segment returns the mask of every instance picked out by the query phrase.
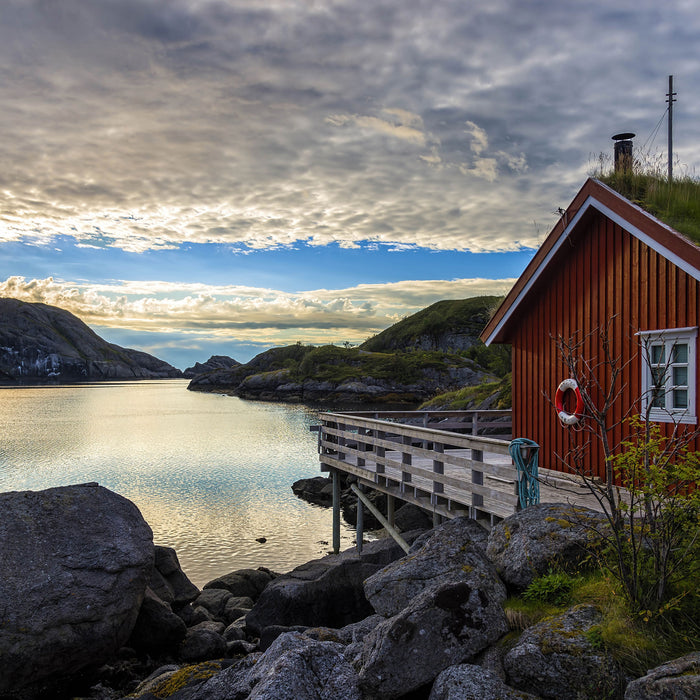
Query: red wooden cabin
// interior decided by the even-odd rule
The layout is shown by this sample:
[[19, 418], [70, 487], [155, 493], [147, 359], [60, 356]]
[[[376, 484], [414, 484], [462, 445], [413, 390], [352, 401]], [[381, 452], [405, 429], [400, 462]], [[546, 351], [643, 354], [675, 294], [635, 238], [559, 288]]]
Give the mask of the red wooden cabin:
[[[513, 436], [530, 438], [540, 444], [540, 466], [567, 472], [560, 456], [591, 438], [580, 422], [563, 426], [553, 404], [559, 383], [570, 376], [555, 342], [558, 336], [580, 342], [581, 355], [595, 366], [604, 356], [600, 330], [607, 328], [611, 352], [622, 369], [619, 381], [620, 393], [610, 411], [610, 444], [617, 445], [627, 434], [623, 418], [631, 411], [642, 415], [648, 408], [650, 417], [668, 431], [677, 423], [685, 430], [697, 427], [700, 397], [698, 386], [700, 371], [697, 333], [700, 317], [700, 247], [597, 180], [588, 179], [481, 334], [483, 342], [512, 344]], [[595, 447], [587, 456], [586, 470], [604, 477], [602, 453]], [[593, 373], [605, 391], [609, 373], [600, 366]], [[588, 384], [593, 401], [603, 400], [599, 389]], [[571, 404], [565, 405], [565, 412], [576, 412]]]

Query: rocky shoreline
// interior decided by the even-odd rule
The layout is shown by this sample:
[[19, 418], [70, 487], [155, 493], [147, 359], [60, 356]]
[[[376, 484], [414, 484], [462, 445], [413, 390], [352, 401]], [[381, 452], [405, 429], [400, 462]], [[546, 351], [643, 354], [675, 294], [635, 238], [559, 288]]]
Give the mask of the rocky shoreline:
[[695, 698], [700, 696], [700, 651], [668, 663], [639, 679], [627, 678], [594, 634], [602, 614], [592, 605], [578, 605], [557, 616], [526, 626], [508, 616], [503, 605], [508, 594], [522, 589], [553, 564], [580, 567], [590, 532], [573, 523], [569, 506], [548, 504], [529, 508], [496, 525], [489, 534], [469, 518], [457, 518], [432, 529], [416, 529], [402, 534], [411, 546], [408, 556], [389, 538], [369, 542], [360, 554], [354, 549], [312, 561], [282, 575], [264, 568], [239, 570], [213, 580], [200, 590], [189, 581], [172, 549], [153, 544], [150, 529], [131, 502], [93, 483], [41, 491], [0, 494], [0, 598], [3, 602], [0, 629], [0, 698], [19, 700], [80, 697], [98, 700], [174, 698], [180, 700], [334, 700], [549, 698], [556, 700], [595, 698]]

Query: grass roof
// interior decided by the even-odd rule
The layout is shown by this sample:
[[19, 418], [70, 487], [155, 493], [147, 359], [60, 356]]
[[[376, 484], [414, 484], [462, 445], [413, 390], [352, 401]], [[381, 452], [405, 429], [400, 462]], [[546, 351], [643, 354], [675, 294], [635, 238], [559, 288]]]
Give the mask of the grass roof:
[[596, 174], [596, 178], [700, 246], [700, 181], [687, 175], [673, 180], [669, 183], [668, 179], [655, 173], [620, 172], [619, 173]]

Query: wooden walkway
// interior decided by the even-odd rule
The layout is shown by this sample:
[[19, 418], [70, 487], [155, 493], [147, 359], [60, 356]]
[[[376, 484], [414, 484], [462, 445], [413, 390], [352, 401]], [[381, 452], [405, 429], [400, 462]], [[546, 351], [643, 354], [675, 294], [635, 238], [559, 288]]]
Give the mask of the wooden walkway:
[[[374, 412], [322, 413], [319, 429], [319, 456], [322, 471], [355, 475], [360, 485], [389, 495], [388, 521], [392, 526], [394, 499], [412, 503], [432, 513], [436, 522], [442, 517], [450, 518], [468, 514], [488, 527], [519, 510], [518, 474], [510, 456], [510, 411], [446, 412]], [[570, 502], [596, 509], [598, 504], [585, 486], [571, 477], [548, 470], [540, 470], [540, 502]]]

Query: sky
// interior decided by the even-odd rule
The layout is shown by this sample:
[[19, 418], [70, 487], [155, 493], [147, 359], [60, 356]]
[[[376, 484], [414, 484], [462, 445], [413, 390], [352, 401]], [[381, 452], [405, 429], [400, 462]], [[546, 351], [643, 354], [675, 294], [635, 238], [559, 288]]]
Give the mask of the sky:
[[2, 0], [0, 7], [0, 296], [56, 305], [73, 312], [108, 341], [149, 352], [181, 369], [221, 353], [244, 362], [268, 347], [293, 343], [358, 343], [437, 300], [506, 293], [574, 195], [601, 162], [609, 167], [614, 133], [633, 131], [638, 155], [665, 170], [668, 75], [673, 75], [676, 94], [673, 123], [675, 172], [697, 177], [700, 166], [700, 13], [693, 0], [221, 0]]

